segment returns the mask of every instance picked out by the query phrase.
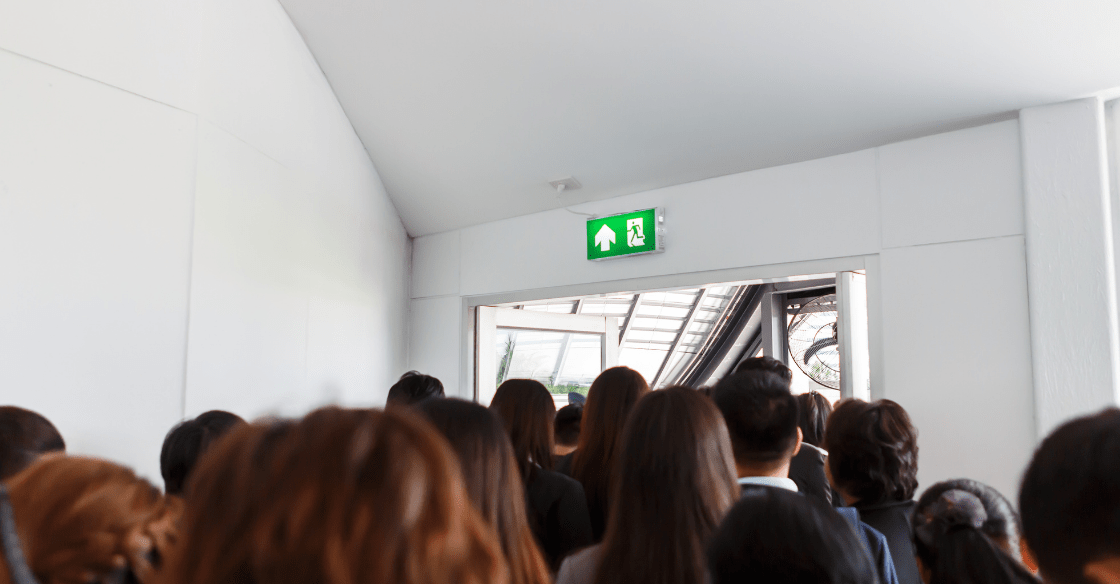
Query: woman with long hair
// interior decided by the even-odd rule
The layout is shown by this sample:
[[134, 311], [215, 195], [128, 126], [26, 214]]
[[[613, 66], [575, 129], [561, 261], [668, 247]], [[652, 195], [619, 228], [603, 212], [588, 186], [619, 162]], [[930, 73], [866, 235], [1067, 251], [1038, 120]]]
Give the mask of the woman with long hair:
[[918, 499], [913, 516], [913, 540], [919, 571], [925, 584], [1037, 584], [1037, 580], [1023, 564], [1020, 549], [1020, 524], [1018, 516], [1009, 501], [993, 488], [973, 480], [958, 479], [934, 484]]
[[552, 571], [559, 569], [560, 561], [571, 552], [591, 544], [591, 529], [585, 494], [580, 483], [559, 473], [551, 471], [554, 434], [555, 403], [550, 392], [539, 382], [529, 379], [511, 379], [501, 383], [489, 407], [503, 422], [511, 442], [521, 478], [526, 489], [526, 506], [532, 530]]
[[615, 467], [616, 477], [612, 489], [612, 505], [607, 529], [602, 543], [569, 557], [562, 567], [556, 584], [672, 584], [705, 582], [705, 547], [727, 511], [740, 496], [730, 438], [722, 416], [710, 399], [689, 388], [675, 387], [651, 393], [641, 399], [631, 413], [622, 435]]
[[832, 412], [832, 406], [828, 399], [818, 392], [812, 391], [796, 396], [799, 409], [799, 426], [802, 431], [804, 444], [808, 444], [821, 449], [828, 417]]
[[559, 469], [581, 483], [586, 494], [594, 541], [599, 541], [603, 537], [610, 508], [611, 475], [615, 470], [615, 461], [619, 447], [621, 433], [631, 410], [641, 397], [649, 393], [650, 388], [641, 374], [627, 367], [614, 367], [606, 370], [598, 376], [589, 389], [583, 415], [579, 445]]
[[0, 486], [0, 530], [4, 548], [0, 558], [0, 584], [112, 582], [153, 583], [160, 559], [174, 540], [178, 506], [168, 503], [158, 489], [127, 468], [103, 460], [48, 454]]
[[506, 566], [496, 537], [468, 501], [454, 453], [431, 425], [406, 409], [348, 410], [330, 407], [314, 411], [301, 420], [251, 424], [235, 429], [210, 450], [188, 480], [182, 540], [172, 549], [162, 584], [347, 584], [365, 582], [393, 582], [405, 584], [507, 584]]
[[469, 499], [496, 532], [509, 567], [509, 584], [546, 584], [552, 581], [547, 566], [530, 529], [525, 508], [524, 492], [510, 443], [500, 420], [491, 412], [479, 404], [457, 399], [434, 399], [415, 405], [444, 436], [457, 454], [464, 478]]

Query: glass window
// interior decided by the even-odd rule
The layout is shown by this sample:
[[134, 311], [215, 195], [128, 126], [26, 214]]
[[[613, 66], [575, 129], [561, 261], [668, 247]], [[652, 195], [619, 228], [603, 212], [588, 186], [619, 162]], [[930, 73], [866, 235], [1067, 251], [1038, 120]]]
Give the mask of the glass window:
[[521, 378], [533, 379], [543, 383], [553, 394], [559, 408], [567, 404], [567, 393], [572, 392], [585, 393], [602, 369], [603, 335], [569, 333], [550, 331], [498, 328], [496, 337], [497, 385], [506, 379]]

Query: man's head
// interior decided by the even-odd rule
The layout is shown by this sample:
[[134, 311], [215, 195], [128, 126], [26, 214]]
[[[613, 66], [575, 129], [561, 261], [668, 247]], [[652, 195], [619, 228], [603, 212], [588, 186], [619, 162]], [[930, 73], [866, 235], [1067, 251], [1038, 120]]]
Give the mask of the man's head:
[[430, 399], [444, 397], [444, 388], [442, 384], [437, 378], [414, 371], [409, 371], [402, 375], [400, 379], [390, 388], [387, 399], [387, 404], [411, 405]]
[[733, 372], [737, 373], [741, 373], [749, 371], [768, 371], [777, 375], [783, 379], [788, 387], [792, 382], [792, 370], [780, 361], [774, 358], [765, 356], [761, 357], [754, 357], [745, 359], [738, 364]]
[[225, 411], [213, 410], [204, 413], [193, 419], [186, 420], [175, 426], [166, 436], [162, 448], [160, 458], [161, 474], [165, 484], [165, 492], [169, 495], [182, 496], [188, 479], [199, 459], [210, 447], [214, 442], [234, 428], [246, 422], [237, 415]]
[[41, 455], [48, 452], [65, 450], [65, 443], [55, 426], [43, 416], [35, 412], [14, 406], [0, 406], [0, 480], [6, 480], [28, 466]]
[[733, 450], [740, 476], [787, 476], [789, 463], [799, 449], [801, 440], [797, 402], [790, 392], [788, 384], [780, 375], [766, 370], [751, 370], [734, 374], [722, 380], [712, 389], [711, 397], [723, 415], [730, 434]]
[[1120, 410], [1111, 408], [1094, 415], [1073, 420], [1060, 427], [1044, 440], [1036, 452], [1023, 478], [1019, 501], [1024, 537], [1035, 555], [1044, 580], [1053, 584], [1071, 584], [1120, 582]]
[[570, 404], [563, 407], [556, 413], [554, 427], [555, 444], [554, 449], [555, 454], [561, 456], [569, 453], [577, 447], [579, 440], [583, 409], [581, 405]]

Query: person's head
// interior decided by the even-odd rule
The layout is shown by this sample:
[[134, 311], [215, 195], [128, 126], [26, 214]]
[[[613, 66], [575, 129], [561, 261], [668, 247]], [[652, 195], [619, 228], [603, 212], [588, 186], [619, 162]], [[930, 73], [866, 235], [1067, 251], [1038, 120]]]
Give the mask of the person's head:
[[[102, 460], [53, 454], [42, 457], [6, 483], [13, 518], [26, 566], [42, 583], [83, 582], [131, 582], [150, 583], [175, 538], [176, 506], [168, 504], [158, 489], [127, 468]], [[8, 565], [9, 560], [18, 563], [13, 554], [0, 555], [0, 582], [8, 584], [23, 566]]]
[[1059, 427], [1040, 444], [1024, 475], [1019, 496], [1019, 508], [1022, 515], [1023, 534], [1045, 581], [1056, 584], [1120, 582], [1120, 409], [1110, 408], [1097, 414], [1076, 419]]
[[827, 420], [832, 411], [832, 405], [823, 395], [815, 391], [809, 392], [796, 396], [799, 409], [799, 426], [802, 432], [803, 442], [819, 447], [822, 445]]
[[745, 490], [740, 500], [729, 512], [708, 547], [707, 556], [711, 584], [737, 584], [741, 582], [780, 582], [790, 584], [878, 584], [877, 572], [856, 533], [842, 517], [822, 502], [784, 489], [753, 487]]
[[741, 373], [749, 371], [767, 371], [776, 374], [784, 380], [788, 387], [792, 382], [792, 370], [780, 361], [772, 357], [764, 356], [744, 359], [734, 368], [734, 373]]
[[489, 407], [504, 424], [512, 445], [522, 479], [527, 483], [533, 468], [538, 467], [548, 470], [552, 468], [554, 419], [556, 415], [555, 403], [550, 392], [540, 382], [529, 379], [511, 379], [503, 382], [496, 392]]
[[650, 389], [645, 379], [635, 370], [621, 366], [607, 369], [598, 376], [589, 389], [581, 425], [579, 443], [572, 459], [572, 477], [582, 483], [588, 499], [589, 510], [593, 516], [593, 531], [597, 537], [603, 527], [595, 525], [595, 516], [607, 516], [609, 508], [609, 494], [610, 478], [623, 427], [631, 410], [641, 397], [649, 393]]
[[218, 410], [213, 410], [204, 413], [193, 419], [183, 421], [170, 430], [164, 440], [160, 457], [160, 468], [165, 487], [165, 492], [169, 495], [181, 496], [188, 477], [202, 455], [221, 437], [237, 426], [246, 423], [242, 418], [229, 412]]
[[432, 376], [423, 374], [416, 371], [408, 371], [390, 388], [387, 398], [387, 404], [410, 405], [422, 402], [431, 399], [444, 397], [444, 388], [440, 380]]
[[65, 442], [53, 424], [43, 416], [35, 412], [14, 406], [0, 406], [0, 480], [8, 479], [31, 464], [36, 458], [45, 453], [65, 450]]
[[505, 564], [497, 539], [468, 500], [454, 453], [431, 425], [405, 408], [384, 410], [349, 410], [330, 407], [312, 412], [301, 420], [250, 424], [235, 429], [202, 460], [189, 480], [182, 538], [168, 556], [165, 584], [283, 584], [373, 582], [432, 584], [507, 582]]
[[727, 424], [738, 470], [740, 476], [787, 476], [790, 461], [800, 448], [800, 437], [797, 402], [783, 379], [771, 371], [756, 369], [727, 376], [711, 390], [711, 397]]
[[829, 453], [827, 470], [833, 485], [849, 503], [875, 504], [887, 501], [902, 501], [912, 499], [917, 487], [918, 451], [917, 432], [903, 407], [890, 400], [880, 400], [870, 403], [854, 399], [840, 401], [828, 419], [823, 446]]
[[457, 455], [470, 499], [486, 521], [496, 530], [510, 569], [510, 584], [545, 583], [549, 578], [548, 569], [532, 534], [525, 508], [525, 494], [512, 447], [501, 421], [493, 412], [478, 404], [458, 399], [439, 399], [427, 401], [417, 406], [447, 440]]
[[560, 409], [555, 416], [554, 427], [554, 453], [559, 456], [565, 455], [573, 451], [577, 448], [581, 430], [581, 424], [583, 412], [583, 406], [570, 404]]
[[600, 584], [623, 582], [702, 582], [704, 578], [704, 546], [739, 495], [730, 440], [722, 417], [710, 399], [690, 388], [672, 387], [647, 394], [635, 406], [626, 423], [614, 469], [610, 514], [602, 548], [596, 582]]
[[1029, 584], [1036, 581], [1019, 560], [1017, 516], [1008, 501], [992, 488], [975, 481], [957, 480], [935, 484], [920, 497], [914, 509], [912, 521], [912, 539], [920, 573], [925, 584]]

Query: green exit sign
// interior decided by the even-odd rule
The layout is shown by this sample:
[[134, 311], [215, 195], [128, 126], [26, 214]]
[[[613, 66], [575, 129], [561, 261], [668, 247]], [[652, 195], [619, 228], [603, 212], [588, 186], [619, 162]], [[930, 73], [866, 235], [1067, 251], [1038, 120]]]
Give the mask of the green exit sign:
[[599, 260], [650, 253], [660, 253], [664, 251], [662, 227], [664, 219], [664, 209], [655, 208], [608, 216], [592, 218], [587, 221], [587, 256], [589, 260]]

